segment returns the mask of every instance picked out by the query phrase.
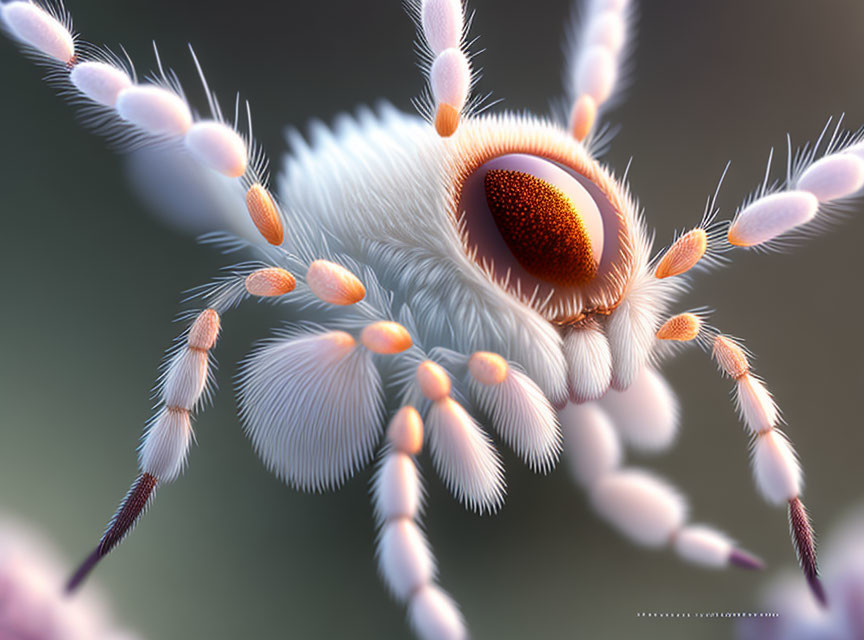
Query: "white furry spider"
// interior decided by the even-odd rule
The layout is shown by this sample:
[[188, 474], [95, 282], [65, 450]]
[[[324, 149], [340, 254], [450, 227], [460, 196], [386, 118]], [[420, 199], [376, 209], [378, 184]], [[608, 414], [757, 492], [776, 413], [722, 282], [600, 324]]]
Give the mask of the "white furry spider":
[[[420, 107], [435, 126], [386, 107], [313, 131], [311, 145], [295, 137], [277, 201], [267, 187], [266, 162], [249, 134], [239, 135], [208, 90], [210, 115], [194, 116], [178, 83], [169, 72], [139, 84], [129, 64], [75, 40], [66, 11], [16, 0], [1, 5], [5, 28], [51, 68], [50, 78], [85, 106], [88, 121], [125, 145], [155, 147], [169, 156], [187, 156], [233, 179], [261, 236], [268, 241], [213, 239], [258, 255], [258, 262], [238, 265], [233, 274], [198, 292], [205, 305], [170, 355], [160, 383], [161, 407], [146, 433], [140, 452], [141, 472], [96, 549], [69, 584], [71, 589], [132, 528], [158, 484], [173, 481], [183, 468], [191, 437], [190, 414], [206, 394], [211, 355], [223, 313], [251, 296], [268, 297], [301, 310], [304, 320], [260, 347], [245, 361], [239, 387], [241, 417], [258, 454], [287, 484], [310, 491], [336, 488], [371, 459], [380, 444], [385, 415], [392, 414], [373, 493], [380, 525], [379, 566], [394, 596], [406, 603], [417, 635], [433, 638], [464, 637], [466, 629], [454, 604], [437, 585], [434, 561], [417, 521], [423, 491], [414, 458], [426, 443], [437, 470], [456, 497], [478, 512], [495, 511], [504, 499], [503, 471], [497, 452], [473, 416], [482, 417], [537, 471], [552, 468], [562, 447], [599, 513], [636, 542], [655, 547], [670, 545], [687, 560], [714, 566], [760, 564], [717, 531], [687, 523], [685, 503], [679, 493], [649, 473], [623, 468], [620, 439], [652, 449], [668, 445], [675, 430], [677, 403], [656, 369], [669, 341], [694, 342], [711, 351], [724, 373], [735, 379], [739, 410], [754, 439], [753, 468], [764, 497], [789, 508], [795, 547], [812, 588], [821, 599], [812, 534], [800, 500], [800, 472], [790, 445], [777, 429], [778, 410], [737, 342], [709, 327], [698, 312], [663, 318], [695, 265], [719, 261], [733, 245], [771, 247], [793, 229], [812, 230], [864, 185], [864, 150], [859, 137], [834, 132], [818, 159], [819, 143], [790, 161], [785, 181], [762, 185], [729, 226], [715, 223], [712, 200], [700, 225], [682, 236], [656, 260], [639, 213], [624, 184], [596, 161], [596, 114], [614, 98], [618, 71], [626, 56], [631, 9], [625, 0], [591, 0], [572, 34], [570, 108], [566, 126], [527, 115], [483, 115], [468, 98], [471, 81], [463, 7], [458, 0], [410, 2], [422, 35], [422, 56], [431, 91]], [[243, 229], [239, 215], [229, 228]]]

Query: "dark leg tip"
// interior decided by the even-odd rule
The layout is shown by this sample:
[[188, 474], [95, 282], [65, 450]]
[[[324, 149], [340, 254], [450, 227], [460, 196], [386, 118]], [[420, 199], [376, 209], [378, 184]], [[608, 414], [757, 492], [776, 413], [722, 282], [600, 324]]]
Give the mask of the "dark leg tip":
[[761, 559], [745, 551], [737, 549], [733, 549], [729, 557], [729, 563], [734, 566], [747, 570], [760, 570], [764, 569], [764, 564]]
[[821, 580], [815, 575], [811, 576], [807, 575], [807, 581], [812, 593], [816, 599], [823, 608], [828, 608], [828, 600]]
[[76, 591], [103, 556], [100, 552], [100, 548], [98, 546], [82, 563], [69, 580], [66, 585], [64, 590], [67, 595], [71, 595]]

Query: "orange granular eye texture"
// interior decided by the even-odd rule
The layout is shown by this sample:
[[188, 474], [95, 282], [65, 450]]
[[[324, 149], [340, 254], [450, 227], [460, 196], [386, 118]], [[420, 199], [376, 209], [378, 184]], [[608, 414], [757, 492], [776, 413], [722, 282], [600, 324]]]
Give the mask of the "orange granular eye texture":
[[590, 239], [580, 216], [571, 199], [555, 186], [530, 174], [518, 171], [494, 169], [488, 172], [484, 179], [486, 198], [494, 220], [508, 247], [521, 266], [533, 276], [561, 286], [576, 286], [586, 283], [595, 277], [598, 267], [593, 257]]

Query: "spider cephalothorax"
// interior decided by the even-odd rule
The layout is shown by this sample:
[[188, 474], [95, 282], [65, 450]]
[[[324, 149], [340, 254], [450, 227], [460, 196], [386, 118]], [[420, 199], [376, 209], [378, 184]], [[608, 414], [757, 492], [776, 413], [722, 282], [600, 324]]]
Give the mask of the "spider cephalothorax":
[[[580, 144], [553, 124], [525, 117], [481, 117], [465, 123], [455, 135], [455, 191], [459, 198], [455, 208], [457, 222], [463, 227], [463, 246], [491, 278], [556, 325], [573, 323], [592, 313], [607, 314], [616, 307], [640, 265], [636, 253], [646, 244], [634, 204], [625, 187]], [[523, 198], [518, 208], [508, 212], [507, 200], [521, 192]]]
[[813, 592], [824, 601], [817, 573], [813, 535], [801, 498], [801, 472], [790, 443], [778, 429], [779, 411], [739, 343], [707, 325], [701, 312], [663, 319], [693, 267], [737, 246], [769, 246], [775, 237], [827, 215], [864, 187], [864, 147], [859, 136], [834, 134], [820, 160], [815, 148], [799, 156], [784, 182], [763, 185], [728, 224], [716, 224], [713, 199], [702, 221], [653, 260], [646, 225], [626, 187], [592, 152], [598, 113], [615, 93], [632, 16], [627, 0], [586, 0], [569, 49], [569, 117], [560, 121], [510, 113], [482, 114], [468, 98], [472, 80], [461, 0], [408, 0], [421, 34], [421, 55], [430, 85], [422, 119], [386, 106], [341, 117], [332, 129], [313, 124], [308, 141], [294, 131], [275, 197], [269, 187], [264, 157], [252, 140], [251, 121], [244, 137], [225, 118], [205, 82], [211, 117], [195, 117], [175, 77], [163, 70], [151, 81], [139, 83], [132, 70], [108, 53], [76, 42], [64, 10], [19, 0], [0, 5], [6, 29], [52, 69], [52, 79], [87, 107], [91, 122], [118, 140], [157, 146], [166, 161], [186, 163], [173, 179], [179, 184], [206, 170], [234, 180], [222, 201], [231, 212], [225, 228], [236, 232], [250, 218], [258, 232], [209, 239], [253, 256], [195, 296], [203, 305], [169, 356], [159, 387], [159, 407], [140, 448], [140, 473], [97, 547], [68, 584], [72, 590], [136, 523], [158, 485], [177, 479], [191, 444], [191, 415], [205, 397], [211, 373], [210, 359], [225, 313], [252, 296], [284, 305], [290, 325], [257, 347], [242, 364], [238, 382], [240, 417], [258, 455], [285, 482], [304, 491], [335, 490], [380, 452], [373, 496], [379, 527], [378, 558], [382, 577], [395, 596], [407, 604], [414, 629], [422, 638], [464, 638], [466, 630], [455, 603], [438, 587], [434, 558], [419, 524], [422, 489], [415, 457], [427, 450], [438, 473], [456, 498], [479, 513], [500, 509], [505, 491], [503, 464], [484, 421], [535, 470], [548, 471], [564, 451], [598, 513], [629, 538], [648, 547], [671, 546], [688, 561], [710, 566], [759, 567], [759, 562], [714, 528], [688, 523], [686, 503], [678, 491], [652, 474], [624, 466], [622, 442], [645, 450], [669, 447], [677, 430], [677, 400], [657, 370], [669, 342], [694, 343], [709, 351], [723, 374], [735, 381], [736, 403], [753, 440], [753, 469], [759, 489], [770, 502], [787, 505], [795, 548]]

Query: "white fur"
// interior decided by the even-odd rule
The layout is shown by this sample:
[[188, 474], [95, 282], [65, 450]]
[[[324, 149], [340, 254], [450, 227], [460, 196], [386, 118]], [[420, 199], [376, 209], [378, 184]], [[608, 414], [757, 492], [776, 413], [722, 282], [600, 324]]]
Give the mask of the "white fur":
[[70, 80], [75, 87], [88, 98], [93, 101], [108, 107], [114, 107], [117, 101], [120, 92], [132, 86], [132, 82], [128, 74], [123, 70], [113, 65], [96, 61], [88, 61], [77, 64], [70, 72]]
[[630, 0], [586, 0], [586, 4], [590, 6], [596, 11], [610, 10], [617, 11], [623, 11], [630, 5]]
[[409, 610], [409, 616], [412, 627], [417, 635], [423, 640], [467, 640], [468, 635], [463, 618], [454, 601], [445, 593], [434, 585], [427, 585], [419, 590], [412, 600]]
[[565, 335], [563, 348], [568, 367], [568, 378], [571, 400], [575, 402], [585, 402], [601, 398], [609, 389], [612, 373], [612, 356], [608, 340], [602, 329], [597, 324], [590, 324], [583, 327], [575, 328]]
[[265, 343], [243, 364], [238, 393], [241, 418], [256, 451], [268, 467], [289, 484], [307, 490], [322, 490], [335, 488], [368, 462], [382, 431], [383, 413], [380, 376], [371, 360], [371, 353], [364, 349], [355, 349], [353, 338], [342, 332], [306, 333]]
[[797, 181], [797, 189], [812, 193], [821, 203], [850, 196], [860, 190], [864, 184], [864, 160], [856, 155], [847, 153], [828, 155], [818, 160], [805, 169]]
[[[411, 333], [417, 344], [446, 347], [465, 354], [486, 350], [501, 354], [506, 360], [518, 363], [553, 402], [562, 402], [567, 397], [566, 364], [558, 331], [532, 308], [497, 285], [465, 254], [449, 213], [450, 168], [461, 152], [461, 145], [442, 141], [427, 123], [384, 106], [379, 116], [364, 111], [356, 118], [343, 118], [334, 132], [321, 126], [314, 127], [311, 146], [296, 135], [289, 137], [294, 147], [279, 187], [286, 212], [299, 219], [286, 222], [286, 228], [307, 225], [313, 239], [326, 232], [333, 239], [331, 246], [369, 264], [398, 302], [408, 305], [413, 317], [422, 320]], [[562, 133], [534, 119], [506, 115], [473, 119], [459, 128], [465, 142], [504, 140], [504, 131], [516, 131], [527, 140]]]
[[232, 128], [220, 122], [212, 121], [202, 121], [194, 124], [186, 134], [184, 141], [188, 150], [203, 164], [229, 177], [235, 178], [241, 176], [245, 173], [247, 165], [247, 151], [246, 144], [238, 133]]
[[486, 386], [472, 379], [471, 385], [481, 408], [490, 415], [493, 427], [516, 452], [533, 470], [547, 472], [556, 465], [561, 448], [561, 436], [554, 410], [538, 386], [523, 373], [510, 368], [503, 382], [496, 385]]
[[818, 209], [818, 199], [811, 193], [799, 190], [775, 193], [758, 199], [746, 207], [738, 213], [729, 231], [729, 239], [734, 244], [745, 246], [752, 246], [768, 242], [776, 237], [812, 220]]
[[443, 51], [435, 59], [430, 70], [430, 82], [433, 94], [438, 103], [446, 103], [461, 111], [466, 101], [470, 89], [471, 77], [470, 65], [465, 55], [459, 49], [451, 48]]
[[501, 461], [491, 441], [466, 411], [455, 401], [448, 397], [432, 404], [425, 421], [429, 446], [436, 470], [455, 497], [472, 509], [481, 513], [485, 511], [494, 512], [500, 507], [503, 501], [505, 485]]
[[172, 482], [179, 476], [185, 464], [192, 437], [192, 431], [188, 412], [184, 410], [173, 410], [163, 409], [156, 417], [145, 434], [139, 453], [139, 465], [142, 472], [151, 474], [163, 483]]
[[604, 411], [596, 403], [576, 404], [570, 403], [559, 414], [564, 440], [564, 450], [569, 462], [571, 472], [575, 480], [584, 487], [588, 487], [620, 466], [623, 457], [621, 444], [610, 420]]
[[464, 26], [464, 19], [461, 0], [422, 0], [421, 18], [423, 33], [427, 43], [432, 52], [436, 56], [448, 48], [460, 48]]
[[0, 5], [0, 14], [7, 28], [16, 38], [44, 54], [64, 63], [71, 61], [75, 54], [74, 38], [67, 28], [49, 13], [32, 2], [15, 1]]
[[465, 637], [465, 626], [454, 602], [434, 584], [436, 569], [434, 557], [417, 521], [422, 494], [419, 472], [410, 456], [389, 448], [373, 483], [373, 499], [376, 514], [381, 530], [378, 540], [377, 553], [380, 573], [396, 599], [408, 602], [409, 616], [416, 633], [422, 638], [441, 639]]
[[844, 149], [844, 153], [848, 153], [854, 155], [860, 159], [864, 160], [864, 142], [860, 142]]
[[802, 480], [800, 467], [793, 450], [785, 436], [777, 430], [772, 430], [758, 437], [754, 443], [752, 459], [753, 469], [758, 488], [766, 500], [775, 504], [782, 504], [800, 495], [801, 485]]
[[626, 30], [626, 25], [622, 12], [614, 10], [607, 10], [592, 16], [585, 31], [585, 46], [590, 47], [596, 46], [605, 48], [612, 54], [616, 56], [620, 53], [625, 44]]
[[730, 554], [733, 548], [731, 540], [724, 534], [710, 527], [699, 525], [688, 525], [678, 532], [675, 539], [675, 550], [684, 559], [699, 565], [718, 568], [727, 566]]
[[632, 14], [626, 0], [585, 0], [580, 3], [579, 20], [574, 22], [567, 39], [567, 66], [568, 96], [572, 104], [582, 95], [590, 95], [600, 107], [614, 97], [620, 86], [619, 77], [630, 49], [628, 41]]
[[623, 439], [631, 445], [644, 450], [653, 451], [664, 449], [671, 445], [677, 433], [679, 422], [679, 411], [677, 398], [669, 385], [657, 371], [650, 367], [644, 367], [631, 386], [623, 392], [612, 390], [600, 400], [600, 404], [608, 414]]
[[641, 272], [627, 293], [625, 298], [607, 320], [606, 331], [612, 357], [612, 369], [611, 388], [621, 391], [627, 389], [634, 381], [649, 359], [656, 340], [655, 333], [658, 326], [660, 317], [670, 296], [665, 284], [669, 280], [657, 280]]
[[645, 471], [628, 469], [613, 473], [602, 478], [592, 488], [591, 497], [596, 510], [622, 533], [638, 544], [653, 547], [664, 546], [670, 542], [674, 533], [679, 530], [686, 520], [687, 507], [683, 497], [670, 485]]
[[613, 92], [617, 75], [617, 71], [614, 54], [605, 47], [599, 46], [593, 46], [584, 51], [578, 67], [576, 83], [582, 94], [589, 95], [599, 104], [606, 102]]
[[173, 91], [154, 85], [136, 85], [121, 91], [116, 102], [116, 109], [121, 117], [150, 135], [159, 136], [184, 136], [193, 124], [191, 111], [185, 101]]
[[746, 374], [737, 381], [736, 392], [736, 402], [741, 419], [754, 434], [771, 429], [777, 425], [778, 419], [778, 410], [775, 402], [762, 381], [750, 374]]
[[414, 522], [406, 519], [398, 519], [387, 522], [382, 529], [378, 547], [379, 565], [382, 576], [395, 597], [401, 601], [407, 601], [414, 591], [434, 580], [436, 572], [435, 561], [422, 534]]
[[162, 384], [162, 399], [167, 407], [178, 407], [188, 410], [193, 409], [201, 397], [206, 385], [209, 367], [208, 354], [203, 351], [189, 348], [184, 346], [176, 352], [166, 369]]
[[374, 502], [376, 515], [381, 522], [400, 517], [413, 519], [417, 516], [421, 495], [419, 476], [414, 461], [405, 454], [393, 452], [386, 456], [375, 478], [373, 489]]

